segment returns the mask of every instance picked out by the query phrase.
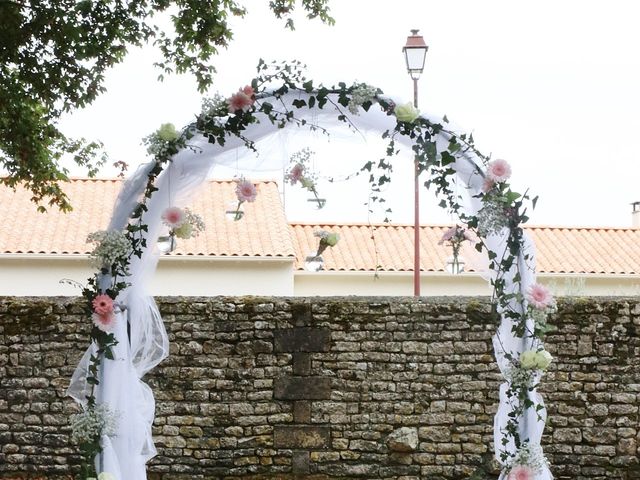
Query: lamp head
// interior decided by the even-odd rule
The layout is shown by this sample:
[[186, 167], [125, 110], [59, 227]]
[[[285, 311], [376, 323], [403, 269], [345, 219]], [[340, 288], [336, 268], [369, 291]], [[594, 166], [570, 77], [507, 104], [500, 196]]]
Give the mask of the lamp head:
[[411, 35], [407, 37], [407, 41], [402, 50], [404, 54], [408, 72], [413, 79], [418, 79], [424, 68], [426, 55], [428, 48], [422, 36], [418, 34], [419, 30], [417, 29], [411, 29]]

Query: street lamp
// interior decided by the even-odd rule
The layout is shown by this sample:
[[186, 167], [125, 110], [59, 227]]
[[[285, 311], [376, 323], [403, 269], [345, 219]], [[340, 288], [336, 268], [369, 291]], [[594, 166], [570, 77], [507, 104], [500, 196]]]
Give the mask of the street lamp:
[[[419, 29], [411, 29], [411, 35], [407, 37], [406, 45], [402, 49], [404, 54], [408, 73], [413, 80], [414, 98], [414, 106], [418, 108], [418, 80], [424, 69], [426, 55], [428, 48], [422, 36], [418, 34]], [[419, 167], [418, 158], [415, 156], [414, 163], [415, 172], [414, 177], [414, 283], [414, 296], [420, 296], [420, 233], [419, 229], [420, 225], [419, 218]]]

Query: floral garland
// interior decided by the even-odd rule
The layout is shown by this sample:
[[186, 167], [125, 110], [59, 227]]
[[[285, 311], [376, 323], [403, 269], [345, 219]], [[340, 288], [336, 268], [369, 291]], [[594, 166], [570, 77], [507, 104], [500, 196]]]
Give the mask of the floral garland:
[[[486, 250], [490, 260], [489, 268], [496, 274], [492, 280], [494, 313], [512, 321], [512, 334], [532, 342], [534, 348], [516, 358], [515, 352], [506, 351], [498, 352], [511, 362], [506, 378], [511, 407], [503, 444], [513, 441], [518, 451], [514, 454], [506, 450], [499, 452], [504, 468], [503, 473], [511, 478], [527, 478], [517, 475], [542, 469], [537, 448], [519, 434], [519, 423], [528, 408], [542, 409], [527, 396], [551, 360], [541, 345], [548, 328], [547, 319], [556, 306], [547, 290], [536, 284], [525, 293], [521, 281], [521, 258], [527, 259], [521, 224], [527, 221], [525, 202], [530, 200], [529, 196], [512, 191], [508, 182], [512, 170], [504, 160], [491, 160], [476, 149], [472, 135], [458, 134], [444, 127], [448, 122], [445, 116], [442, 123], [434, 123], [420, 116], [412, 104], [397, 105], [383, 96], [380, 90], [362, 83], [351, 86], [341, 83], [336, 87], [314, 86], [313, 82], [304, 78], [301, 63], [280, 64], [259, 62], [257, 78], [226, 99], [217, 96], [205, 101], [201, 112], [194, 122], [179, 132], [170, 124], [165, 124], [145, 140], [154, 159], [142, 198], [134, 210], [124, 232], [103, 232], [90, 237], [98, 244], [91, 256], [101, 273], [90, 280], [83, 292], [87, 314], [95, 323], [90, 335], [98, 354], [92, 355], [87, 380], [92, 386], [98, 385], [98, 372], [103, 358], [113, 359], [111, 348], [118, 344], [111, 331], [114, 312], [126, 308], [114, 302], [127, 285], [123, 280], [128, 274], [129, 262], [134, 255], [140, 257], [147, 246], [143, 233], [147, 228], [141, 221], [147, 202], [156, 190], [155, 181], [173, 156], [189, 145], [189, 140], [198, 133], [214, 144], [224, 145], [228, 137], [234, 136], [244, 141], [247, 148], [256, 150], [252, 140], [244, 136], [245, 128], [258, 121], [256, 113], [264, 114], [271, 123], [281, 128], [291, 123], [323, 131], [321, 127], [297, 118], [281, 99], [290, 92], [306, 93], [306, 100], [300, 98], [292, 101], [293, 109], [315, 108], [333, 108], [338, 120], [355, 129], [347, 114], [356, 115], [377, 105], [384, 113], [397, 119], [395, 128], [382, 134], [388, 142], [387, 155], [376, 163], [367, 161], [360, 171], [368, 172], [372, 191], [377, 193], [390, 179], [392, 157], [398, 153], [395, 143], [400, 135], [411, 140], [420, 171], [428, 172], [427, 188], [433, 186], [442, 200], [439, 204], [458, 216], [466, 231], [474, 231], [480, 236], [475, 246], [478, 251]], [[483, 205], [476, 216], [465, 214], [453, 187], [456, 183], [454, 161], [470, 152], [482, 161], [484, 169], [476, 165], [477, 173], [485, 179], [483, 190], [478, 196]], [[95, 476], [92, 457], [100, 452], [100, 436], [111, 432], [107, 419], [75, 423], [86, 426], [86, 435], [75, 435], [88, 462], [83, 471], [84, 477]], [[178, 211], [167, 211], [165, 221], [176, 236], [189, 235], [200, 230], [200, 223], [192, 217], [189, 229], [179, 222]], [[255, 200], [255, 187], [245, 179], [238, 179], [236, 191], [239, 204]], [[499, 255], [487, 247], [484, 237], [508, 232], [505, 251]], [[96, 418], [109, 407], [97, 406], [93, 390], [87, 398], [87, 418]], [[303, 181], [305, 171], [304, 154], [289, 172], [290, 182]], [[326, 232], [320, 237], [320, 248], [335, 245], [339, 239]], [[438, 151], [435, 137], [443, 133], [449, 138], [447, 147]], [[508, 290], [506, 275], [516, 269], [512, 287]], [[275, 82], [281, 83], [277, 89], [267, 89]], [[185, 219], [191, 214], [182, 212]]]

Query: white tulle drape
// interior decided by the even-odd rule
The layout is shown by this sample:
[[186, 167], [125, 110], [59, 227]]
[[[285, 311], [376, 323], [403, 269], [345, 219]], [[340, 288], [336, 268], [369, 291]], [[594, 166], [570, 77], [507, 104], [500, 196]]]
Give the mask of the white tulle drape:
[[[97, 400], [107, 402], [121, 414], [117, 436], [103, 439], [104, 452], [98, 464], [99, 471], [111, 472], [117, 480], [142, 480], [146, 478], [144, 463], [155, 454], [151, 434], [154, 406], [153, 394], [141, 378], [168, 355], [168, 339], [158, 310], [146, 287], [156, 268], [159, 256], [156, 246], [157, 238], [164, 232], [160, 214], [169, 206], [185, 207], [201, 183], [207, 178], [209, 170], [216, 165], [235, 165], [242, 150], [242, 170], [269, 170], [282, 168], [287, 155], [277, 154], [278, 149], [286, 149], [280, 129], [269, 121], [266, 115], [257, 112], [258, 123], [250, 125], [243, 133], [245, 137], [257, 143], [258, 151], [270, 151], [269, 155], [245, 155], [244, 141], [236, 137], [228, 137], [224, 146], [210, 143], [198, 134], [188, 142], [191, 147], [177, 154], [159, 177], [156, 185], [158, 189], [148, 202], [148, 210], [143, 217], [143, 222], [148, 225], [147, 246], [141, 259], [134, 258], [131, 267], [131, 275], [124, 280], [132, 284], [116, 300], [127, 309], [120, 316], [115, 334], [119, 343], [115, 350], [116, 361], [103, 360], [102, 379]], [[122, 230], [145, 189], [148, 174], [153, 167], [152, 162], [141, 167], [125, 184], [117, 202], [109, 229]], [[341, 137], [349, 130], [344, 122], [338, 121], [336, 112], [332, 107], [295, 109], [291, 102], [296, 99], [308, 99], [305, 93], [288, 94], [276, 108], [285, 105], [299, 118], [318, 125]], [[474, 198], [481, 190], [483, 180], [482, 163], [470, 152], [459, 157], [455, 164], [458, 178], [468, 191], [467, 213], [474, 214], [481, 208], [480, 199]], [[396, 120], [374, 105], [369, 111], [349, 116], [357, 130], [351, 134], [365, 138], [369, 132], [377, 134], [395, 128]], [[502, 349], [516, 355], [532, 346], [511, 334], [511, 321], [504, 317], [494, 340], [498, 364], [503, 374], [507, 366]], [[82, 359], [72, 379], [69, 394], [82, 404], [89, 388], [85, 380], [89, 357], [96, 350], [92, 344]], [[503, 430], [511, 410], [506, 394], [507, 382], [500, 388], [500, 404], [495, 419], [495, 451], [502, 449]], [[521, 438], [539, 443], [544, 425], [533, 412], [521, 424]], [[531, 259], [525, 264], [523, 251], [520, 260], [522, 284], [525, 288], [536, 281]], [[507, 234], [506, 229], [503, 235], [496, 235], [486, 239], [487, 247], [496, 252], [503, 252]], [[308, 128], [290, 124], [286, 135], [307, 134]], [[437, 138], [438, 151], [446, 148], [449, 138], [445, 132]], [[407, 155], [411, 155], [410, 139], [399, 136], [396, 141], [405, 147]], [[505, 275], [506, 284], [513, 288], [515, 269]], [[535, 480], [548, 480], [553, 477], [545, 470]], [[530, 394], [535, 403], [542, 403], [541, 397], [534, 390]], [[532, 256], [534, 244], [527, 238], [527, 249]], [[515, 446], [508, 442], [507, 450], [515, 454]], [[130, 331], [127, 337], [127, 318]]]

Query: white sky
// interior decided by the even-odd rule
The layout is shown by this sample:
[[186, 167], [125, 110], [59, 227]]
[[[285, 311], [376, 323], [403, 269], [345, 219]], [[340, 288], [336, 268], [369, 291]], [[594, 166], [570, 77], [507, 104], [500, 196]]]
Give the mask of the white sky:
[[[527, 188], [541, 199], [530, 223], [548, 225], [630, 226], [630, 202], [640, 200], [640, 160], [635, 143], [640, 131], [640, 27], [640, 2], [620, 0], [600, 1], [578, 0], [515, 2], [511, 0], [413, 0], [331, 0], [331, 9], [337, 25], [331, 27], [299, 18], [296, 32], [289, 32], [268, 12], [266, 0], [246, 2], [250, 14], [233, 24], [235, 38], [228, 49], [213, 61], [219, 71], [212, 93], [217, 90], [226, 96], [251, 81], [259, 58], [267, 60], [298, 59], [308, 65], [308, 77], [326, 84], [360, 81], [381, 87], [386, 94], [412, 99], [412, 89], [401, 50], [411, 28], [419, 28], [429, 47], [426, 70], [420, 80], [420, 109], [438, 115], [446, 114], [454, 123], [473, 133], [481, 150], [512, 163], [514, 187], [521, 192]], [[136, 50], [107, 76], [107, 92], [88, 108], [64, 118], [60, 125], [67, 135], [102, 139], [113, 159], [136, 165], [146, 160], [140, 139], [167, 121], [183, 126], [200, 110], [200, 97], [191, 78], [174, 76], [156, 83], [157, 72], [152, 66], [154, 50]], [[332, 185], [321, 182], [320, 193], [329, 200], [322, 212], [309, 207], [302, 192], [287, 188], [287, 215], [291, 220], [322, 221], [366, 221], [366, 189], [357, 183]], [[315, 165], [328, 175], [355, 170], [371, 155], [377, 160], [384, 152], [368, 147], [344, 147], [315, 157]], [[397, 165], [395, 182], [386, 194], [393, 207], [394, 222], [413, 222], [412, 176], [409, 165]], [[449, 223], [450, 219], [426, 193], [421, 202], [422, 223]], [[219, 177], [232, 178], [236, 169], [216, 173]], [[269, 178], [282, 178], [282, 172], [271, 172]], [[104, 176], [113, 176], [113, 170], [104, 170]], [[291, 144], [290, 153], [300, 148]]]

